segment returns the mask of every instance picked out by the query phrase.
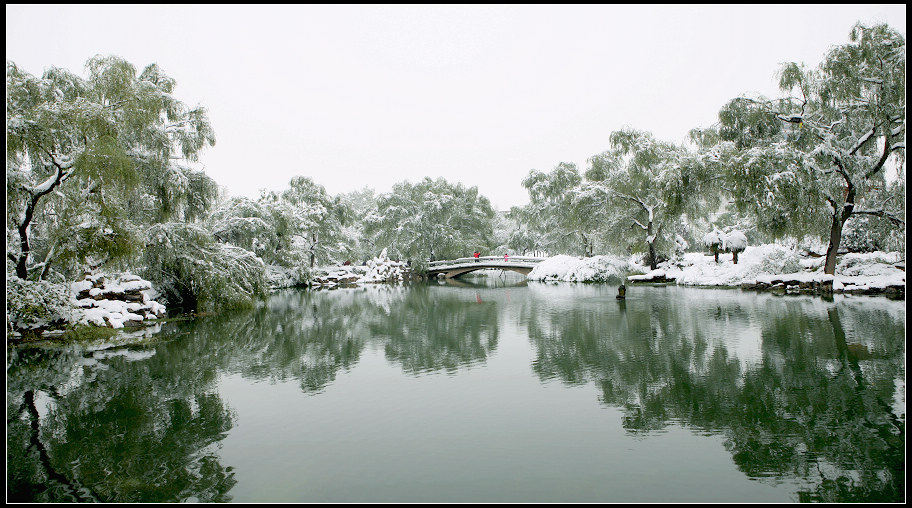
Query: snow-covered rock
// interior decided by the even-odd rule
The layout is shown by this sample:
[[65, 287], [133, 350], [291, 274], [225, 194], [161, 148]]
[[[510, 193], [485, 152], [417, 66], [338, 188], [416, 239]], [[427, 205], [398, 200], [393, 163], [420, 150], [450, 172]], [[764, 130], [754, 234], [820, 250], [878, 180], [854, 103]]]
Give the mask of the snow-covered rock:
[[312, 285], [319, 287], [333, 287], [343, 285], [354, 285], [367, 283], [400, 282], [406, 280], [410, 277], [410, 269], [406, 263], [399, 261], [391, 260], [387, 255], [385, 248], [378, 257], [368, 260], [363, 266], [346, 266], [334, 267], [323, 274], [313, 277]]
[[157, 294], [152, 288], [152, 283], [128, 272], [120, 275], [87, 274], [83, 280], [72, 283], [70, 289], [77, 308], [74, 314], [74, 322], [114, 328], [121, 328], [127, 325], [139, 324], [145, 321], [165, 317], [165, 306], [153, 300]]

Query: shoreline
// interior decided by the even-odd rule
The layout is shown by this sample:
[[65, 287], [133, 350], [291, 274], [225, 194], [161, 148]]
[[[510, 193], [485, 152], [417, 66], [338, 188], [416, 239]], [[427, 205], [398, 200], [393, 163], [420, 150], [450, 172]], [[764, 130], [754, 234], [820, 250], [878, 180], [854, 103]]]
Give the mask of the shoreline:
[[701, 289], [738, 289], [744, 291], [769, 292], [783, 294], [796, 294], [825, 297], [837, 294], [852, 295], [883, 296], [892, 299], [905, 300], [905, 286], [892, 285], [884, 287], [866, 287], [852, 286], [834, 290], [832, 283], [827, 284], [816, 281], [804, 281], [780, 275], [772, 277], [772, 282], [744, 282], [739, 285], [715, 285], [683, 284], [679, 283], [673, 278], [658, 277], [654, 279], [627, 280], [627, 284], [631, 286], [649, 286], [672, 285]]

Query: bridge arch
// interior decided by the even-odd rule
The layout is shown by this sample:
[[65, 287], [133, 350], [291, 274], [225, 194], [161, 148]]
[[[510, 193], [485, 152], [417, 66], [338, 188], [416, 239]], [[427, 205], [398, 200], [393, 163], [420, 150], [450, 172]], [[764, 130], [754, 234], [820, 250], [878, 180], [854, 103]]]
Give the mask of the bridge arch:
[[487, 256], [478, 258], [462, 258], [454, 260], [435, 261], [429, 264], [428, 273], [429, 277], [436, 277], [442, 274], [446, 278], [454, 278], [475, 271], [485, 269], [493, 269], [510, 270], [527, 276], [535, 266], [544, 259], [521, 256], [509, 257]]

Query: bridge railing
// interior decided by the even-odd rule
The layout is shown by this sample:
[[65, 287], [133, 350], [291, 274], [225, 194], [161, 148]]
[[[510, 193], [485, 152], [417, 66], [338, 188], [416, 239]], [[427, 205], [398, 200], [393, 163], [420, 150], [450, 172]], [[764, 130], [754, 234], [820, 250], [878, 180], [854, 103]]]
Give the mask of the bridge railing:
[[[537, 263], [542, 261], [546, 258], [524, 256], [507, 256], [506, 259], [502, 256], [482, 256], [477, 259], [478, 262], [514, 263]], [[452, 260], [442, 260], [429, 262], [428, 267], [430, 268], [476, 262], [476, 257], [465, 257]]]

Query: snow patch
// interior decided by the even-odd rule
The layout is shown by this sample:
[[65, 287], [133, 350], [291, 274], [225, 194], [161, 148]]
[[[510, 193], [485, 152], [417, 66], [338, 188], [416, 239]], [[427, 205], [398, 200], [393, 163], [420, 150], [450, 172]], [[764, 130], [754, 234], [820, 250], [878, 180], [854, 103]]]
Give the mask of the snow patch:
[[631, 270], [631, 263], [615, 256], [603, 255], [582, 258], [566, 255], [558, 255], [546, 259], [535, 266], [527, 276], [529, 280], [546, 281], [595, 282], [622, 281], [625, 274]]

